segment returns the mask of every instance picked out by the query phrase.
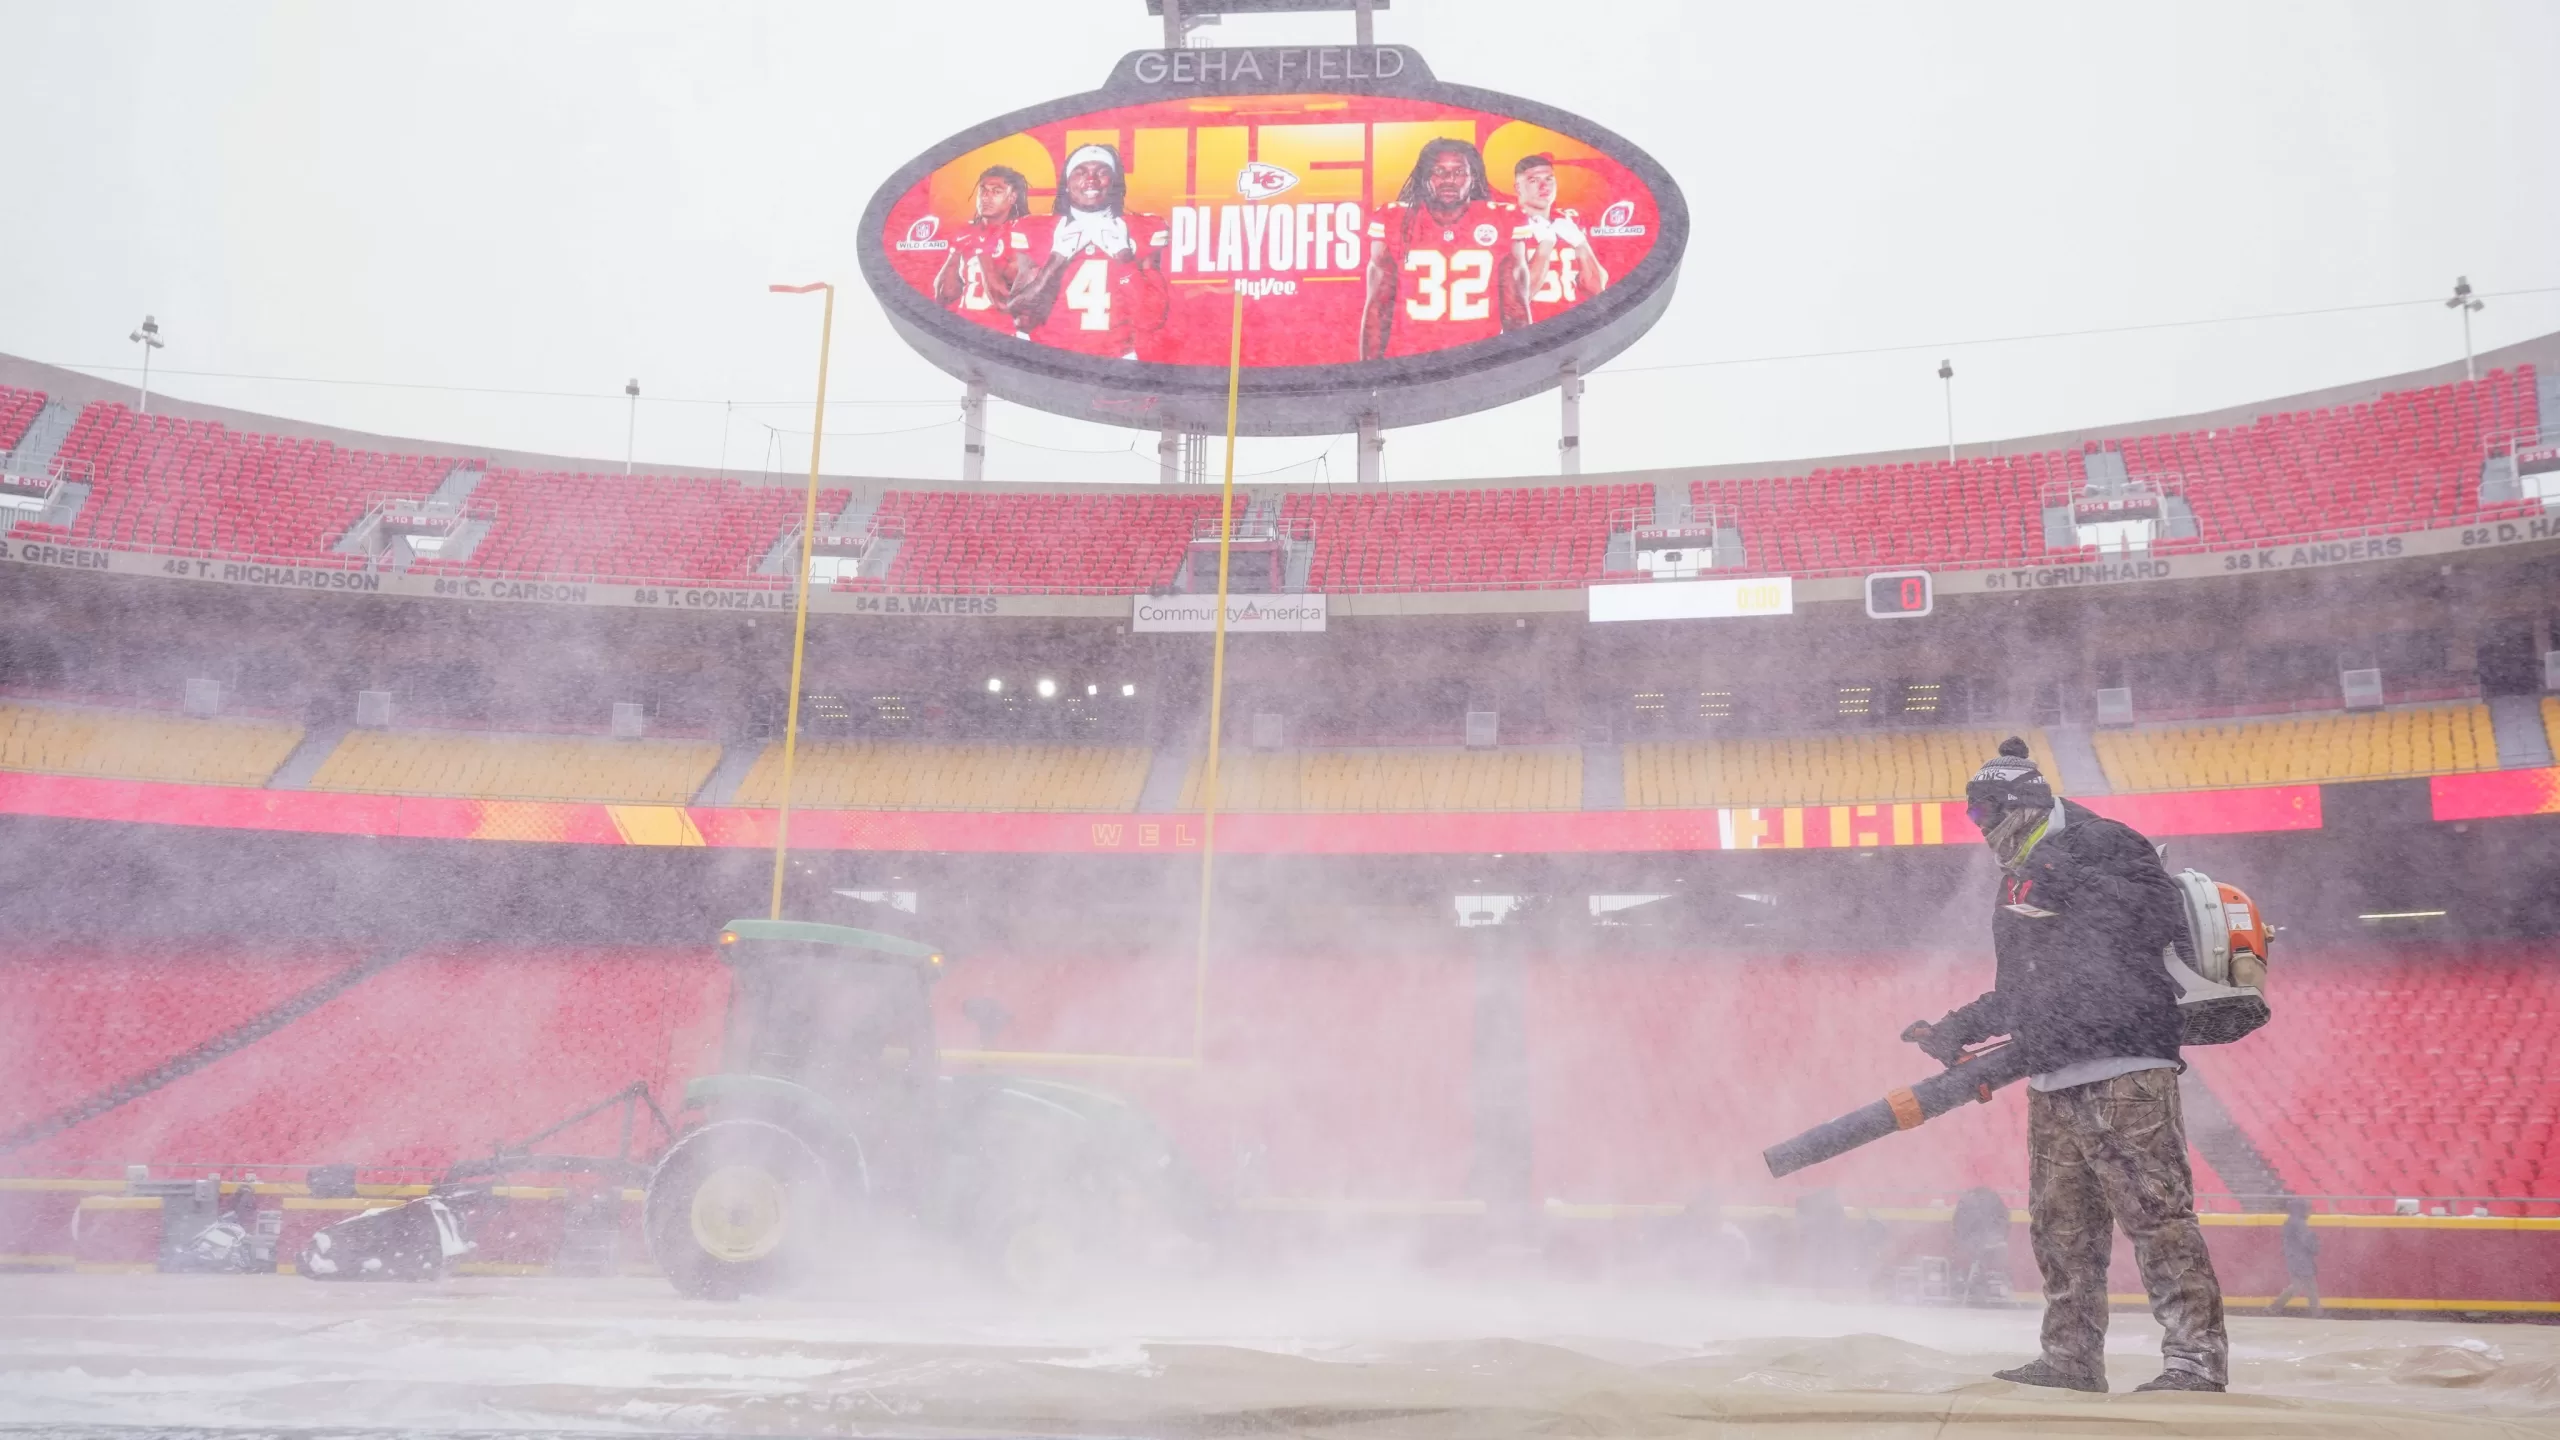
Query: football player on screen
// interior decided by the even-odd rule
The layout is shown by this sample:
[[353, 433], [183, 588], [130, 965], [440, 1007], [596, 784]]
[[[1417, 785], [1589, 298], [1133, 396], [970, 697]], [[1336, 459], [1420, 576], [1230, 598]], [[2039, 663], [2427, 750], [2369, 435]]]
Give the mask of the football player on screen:
[[1015, 292], [1016, 332], [1042, 344], [1099, 357], [1141, 357], [1162, 334], [1169, 297], [1163, 267], [1169, 234], [1163, 221], [1156, 216], [1125, 213], [1127, 181], [1118, 151], [1111, 145], [1087, 144], [1070, 154], [1057, 196], [1047, 253], [1034, 259], [1039, 266]]
[[1372, 220], [1359, 353], [1361, 360], [1423, 354], [1492, 337], [1528, 323], [1524, 238], [1519, 210], [1511, 204], [1493, 199], [1481, 152], [1468, 141], [1443, 137], [1425, 143], [1396, 200], [1381, 208]]
[[1549, 318], [1606, 289], [1610, 277], [1594, 252], [1576, 210], [1556, 210], [1557, 178], [1552, 155], [1536, 153], [1523, 157], [1515, 167], [1515, 188], [1522, 216], [1520, 249], [1528, 281], [1530, 320]]
[[1010, 167], [998, 165], [985, 169], [975, 187], [973, 216], [965, 228], [950, 239], [950, 249], [934, 281], [933, 292], [936, 300], [965, 319], [1010, 334], [1017, 324], [1010, 305], [1019, 281], [1033, 263], [1029, 185], [1023, 174]]

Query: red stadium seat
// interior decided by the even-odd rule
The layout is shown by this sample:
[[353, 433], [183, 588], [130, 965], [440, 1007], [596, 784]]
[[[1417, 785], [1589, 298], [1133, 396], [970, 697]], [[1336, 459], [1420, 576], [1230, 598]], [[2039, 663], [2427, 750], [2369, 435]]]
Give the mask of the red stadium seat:
[[[2200, 536], [2160, 544], [2164, 552], [2445, 526], [2521, 511], [2478, 504], [2478, 471], [2496, 439], [2541, 424], [2530, 366], [2466, 381], [2386, 394], [2364, 404], [2263, 416], [2247, 426], [2113, 441], [2131, 474], [2165, 479], [2194, 511]], [[360, 567], [329, 548], [379, 495], [424, 495], [452, 468], [447, 459], [369, 453], [99, 405], [82, 412], [61, 457], [93, 468], [97, 485], [69, 538], [176, 553]], [[1690, 497], [1740, 527], [1747, 572], [1811, 575], [1896, 566], [2017, 565], [2087, 560], [2095, 551], [2045, 549], [2041, 506], [2082, 482], [2083, 451], [2059, 450], [2024, 455], [1822, 469], [1804, 475], [1692, 482]], [[1315, 534], [1312, 587], [1326, 591], [1576, 588], [1599, 580], [1612, 525], [1652, 511], [1651, 484], [1290, 492], [1281, 513]], [[490, 471], [473, 499], [497, 507], [496, 524], [468, 561], [419, 567], [494, 576], [784, 587], [788, 578], [758, 574], [765, 555], [798, 517], [792, 489], [688, 478], [501, 470]], [[888, 576], [847, 588], [998, 593], [1134, 593], [1171, 581], [1197, 524], [1217, 512], [1215, 493], [889, 491], [878, 512], [905, 536]], [[15, 443], [44, 401], [37, 392], [0, 388], [0, 449]], [[827, 492], [826, 514], [842, 510], [846, 492]]]
[[0, 385], [0, 455], [4, 455], [16, 446], [45, 404], [46, 396], [41, 392]]

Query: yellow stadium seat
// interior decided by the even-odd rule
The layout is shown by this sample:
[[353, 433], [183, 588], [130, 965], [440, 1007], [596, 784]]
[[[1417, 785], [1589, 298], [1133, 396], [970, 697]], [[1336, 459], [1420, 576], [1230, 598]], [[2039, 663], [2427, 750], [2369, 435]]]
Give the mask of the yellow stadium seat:
[[2420, 776], [2497, 768], [2495, 739], [2487, 707], [2476, 702], [2356, 713], [2329, 713], [2240, 722], [2170, 725], [2098, 732], [2092, 739], [2111, 787], [2119, 792], [2145, 792]]
[[[1351, 812], [1573, 810], [1581, 808], [1582, 771], [1579, 746], [1482, 750], [1422, 748], [1223, 752], [1220, 765], [1219, 806], [1220, 812]], [[1204, 796], [1205, 760], [1193, 757], [1181, 792], [1180, 809], [1199, 810]]]
[[2560, 696], [2545, 696], [2541, 702], [2541, 713], [2547, 739], [2555, 757], [2560, 757]]
[[[1149, 769], [1150, 751], [1139, 747], [887, 743], [822, 741], [799, 745], [792, 785], [794, 805], [814, 808], [960, 810], [1128, 811], [1136, 808]], [[782, 794], [783, 746], [776, 741], [765, 748], [738, 789], [736, 803], [749, 806], [777, 806]]]
[[0, 769], [157, 781], [262, 787], [302, 740], [303, 727], [286, 722], [227, 718], [195, 718], [98, 708], [0, 703]]
[[[1961, 800], [1967, 780], [2009, 732], [1985, 730], [1917, 730], [1790, 737], [1628, 743], [1623, 748], [1626, 803], [1629, 808], [1707, 808]], [[2059, 793], [2063, 790], [2057, 765], [2040, 731], [2023, 731], [2032, 757]]]
[[701, 788], [718, 762], [720, 748], [715, 742], [684, 740], [615, 740], [593, 737], [357, 730], [344, 737], [322, 763], [309, 784], [313, 790], [539, 800], [684, 804]]

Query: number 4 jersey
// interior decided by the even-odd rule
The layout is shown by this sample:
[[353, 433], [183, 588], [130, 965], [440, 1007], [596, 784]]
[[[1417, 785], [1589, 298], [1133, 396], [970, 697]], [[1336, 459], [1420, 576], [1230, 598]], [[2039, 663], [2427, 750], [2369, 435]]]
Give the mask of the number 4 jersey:
[[1064, 262], [1046, 315], [1021, 333], [1035, 342], [1079, 353], [1104, 357], [1147, 356], [1166, 323], [1167, 303], [1162, 267], [1168, 241], [1166, 225], [1154, 216], [1139, 214], [1116, 216], [1094, 211], [1023, 221], [1023, 230], [1036, 258], [1055, 257]]
[[1368, 230], [1371, 241], [1383, 243], [1399, 287], [1384, 355], [1390, 358], [1431, 352], [1500, 335], [1503, 330], [1498, 266], [1516, 263], [1514, 245], [1523, 236], [1521, 212], [1511, 203], [1481, 200], [1470, 202], [1456, 220], [1443, 222], [1427, 209], [1394, 202], [1377, 211]]

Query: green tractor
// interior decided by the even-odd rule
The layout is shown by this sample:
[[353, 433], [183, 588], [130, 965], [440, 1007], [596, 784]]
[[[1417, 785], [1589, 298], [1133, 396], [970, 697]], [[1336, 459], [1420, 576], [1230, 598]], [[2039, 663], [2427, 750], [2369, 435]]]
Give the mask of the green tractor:
[[719, 934], [719, 953], [733, 970], [721, 1072], [691, 1080], [684, 1091], [685, 1122], [646, 1185], [645, 1230], [654, 1260], [683, 1294], [716, 1298], [780, 1291], [906, 1240], [938, 1233], [1009, 1284], [1035, 1292], [1058, 1291], [1092, 1267], [1142, 1259], [1198, 1226], [1197, 1190], [1163, 1134], [1142, 1111], [1097, 1090], [1015, 1075], [943, 1072], [928, 1000], [944, 964], [934, 947], [879, 932], [804, 921], [736, 920]]

